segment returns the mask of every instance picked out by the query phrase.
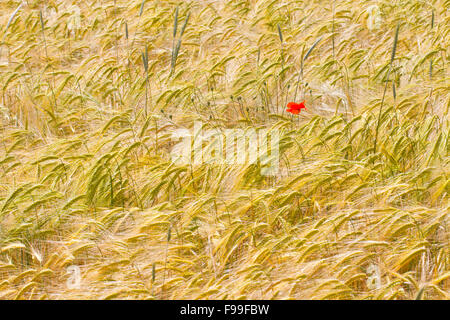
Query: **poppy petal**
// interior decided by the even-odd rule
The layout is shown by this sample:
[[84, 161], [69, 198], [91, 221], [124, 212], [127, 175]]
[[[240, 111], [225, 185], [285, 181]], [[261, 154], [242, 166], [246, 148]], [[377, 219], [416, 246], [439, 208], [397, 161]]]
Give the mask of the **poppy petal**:
[[286, 105], [288, 106], [286, 107], [291, 109], [295, 107], [296, 103], [292, 102], [290, 102]]
[[286, 111], [291, 113], [294, 114], [299, 114], [301, 110], [302, 109], [306, 109], [305, 102], [305, 100], [300, 103], [290, 102], [287, 105], [287, 109]]

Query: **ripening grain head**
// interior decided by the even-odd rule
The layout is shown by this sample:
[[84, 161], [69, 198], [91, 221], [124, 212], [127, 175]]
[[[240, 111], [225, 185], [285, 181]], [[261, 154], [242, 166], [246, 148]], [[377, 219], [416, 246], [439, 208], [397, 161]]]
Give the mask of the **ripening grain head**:
[[[260, 0], [248, 1], [118, 1], [101, 2], [44, 1], [24, 2], [12, 0], [0, 2], [0, 298], [35, 299], [83, 298], [106, 299], [449, 299], [449, 137], [448, 16], [445, 1], [333, 1]], [[197, 121], [207, 130], [276, 130], [280, 133], [278, 174], [261, 175], [263, 155], [253, 163], [232, 164], [211, 162], [174, 163], [171, 156], [175, 143], [172, 133], [181, 129], [192, 132]], [[213, 141], [206, 139], [191, 145], [214, 149]], [[286, 112], [287, 108], [304, 102], [301, 112]]]

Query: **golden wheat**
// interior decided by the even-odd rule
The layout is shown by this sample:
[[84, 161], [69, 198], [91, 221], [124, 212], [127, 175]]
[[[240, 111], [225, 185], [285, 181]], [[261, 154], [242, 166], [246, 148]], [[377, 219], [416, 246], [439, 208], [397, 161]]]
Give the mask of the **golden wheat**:
[[[33, 1], [5, 0], [0, 3], [0, 117], [1, 121], [0, 182], [0, 299], [450, 299], [449, 182], [449, 78], [447, 69], [450, 31], [449, 0], [350, 1], [242, 0], [216, 1]], [[266, 128], [280, 131], [280, 173], [273, 177], [261, 175], [257, 164], [229, 166], [221, 164], [182, 165], [171, 162], [172, 132], [179, 128], [191, 128], [196, 120], [213, 130]], [[284, 112], [287, 101], [306, 100], [307, 110], [294, 118]], [[79, 288], [67, 286], [69, 265], [81, 268], [81, 283]]]

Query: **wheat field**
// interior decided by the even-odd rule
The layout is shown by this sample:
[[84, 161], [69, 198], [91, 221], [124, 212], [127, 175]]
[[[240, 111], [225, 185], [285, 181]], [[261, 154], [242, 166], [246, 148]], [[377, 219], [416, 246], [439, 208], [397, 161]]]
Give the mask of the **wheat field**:
[[[61, 0], [1, 0], [0, 11], [0, 299], [450, 299], [449, 150], [450, 78], [448, 72], [450, 36], [450, 0], [341, 0], [229, 0], [225, 1], [101, 0], [77, 1]], [[206, 129], [277, 129], [280, 133], [278, 174], [271, 176], [261, 175], [259, 164], [228, 165], [215, 163], [178, 164], [171, 161], [172, 131], [191, 127], [200, 120]], [[286, 103], [305, 101], [306, 109], [297, 115], [286, 113]], [[79, 286], [71, 285], [74, 270], [79, 270]]]

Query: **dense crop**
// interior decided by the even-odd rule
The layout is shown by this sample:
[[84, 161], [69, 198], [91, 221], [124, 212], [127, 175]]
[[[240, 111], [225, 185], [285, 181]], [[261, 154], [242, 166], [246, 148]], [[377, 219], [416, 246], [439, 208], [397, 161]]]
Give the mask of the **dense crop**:
[[[184, 1], [142, 0], [38, 1], [1, 0], [0, 11], [0, 298], [35, 299], [109, 298], [168, 299], [450, 299], [449, 204], [449, 86], [450, 2], [442, 0], [318, 1], [272, 0]], [[280, 170], [276, 176], [261, 176], [259, 164], [229, 165], [216, 163], [180, 164], [171, 162], [172, 132], [181, 128], [192, 128], [195, 121], [201, 121], [206, 128], [277, 129], [280, 133]], [[286, 103], [306, 101], [299, 115], [286, 112]], [[69, 286], [72, 266], [80, 267], [80, 287]]]

